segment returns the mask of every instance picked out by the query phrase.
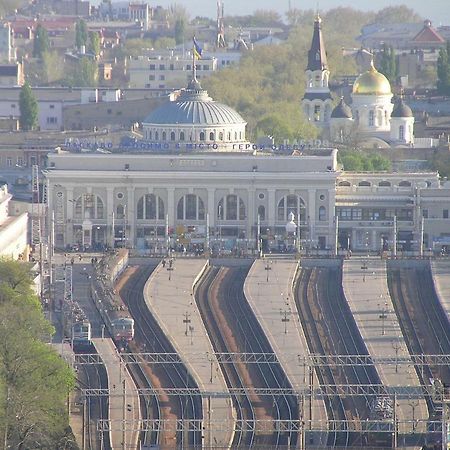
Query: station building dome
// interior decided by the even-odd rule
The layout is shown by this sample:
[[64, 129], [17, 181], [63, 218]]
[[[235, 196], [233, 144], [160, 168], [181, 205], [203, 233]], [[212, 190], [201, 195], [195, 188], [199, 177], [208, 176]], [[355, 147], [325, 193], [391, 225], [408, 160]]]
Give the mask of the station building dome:
[[201, 86], [199, 81], [194, 77], [176, 100], [163, 104], [147, 116], [143, 121], [144, 137], [147, 141], [162, 143], [215, 143], [218, 148], [226, 148], [233, 144], [246, 142], [245, 132], [246, 122], [234, 109], [224, 104], [214, 101]]

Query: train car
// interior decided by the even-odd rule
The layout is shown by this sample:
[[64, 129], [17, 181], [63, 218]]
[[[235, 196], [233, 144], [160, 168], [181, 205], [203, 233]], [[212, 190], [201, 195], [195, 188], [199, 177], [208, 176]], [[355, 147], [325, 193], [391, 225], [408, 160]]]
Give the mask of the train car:
[[113, 256], [100, 261], [98, 266], [95, 281], [92, 285], [92, 297], [112, 338], [121, 345], [129, 342], [134, 339], [134, 320], [131, 316], [126, 306], [114, 288], [114, 283], [126, 267], [128, 263], [128, 250], [122, 249]]
[[74, 347], [89, 347], [92, 345], [91, 334], [91, 323], [85, 320], [81, 322], [74, 323], [72, 329], [72, 339]]

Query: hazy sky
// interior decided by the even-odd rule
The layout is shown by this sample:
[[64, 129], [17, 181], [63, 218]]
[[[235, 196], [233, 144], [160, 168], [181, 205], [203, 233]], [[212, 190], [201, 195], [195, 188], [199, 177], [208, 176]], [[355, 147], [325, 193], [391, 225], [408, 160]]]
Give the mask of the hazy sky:
[[[386, 6], [404, 4], [413, 9], [420, 15], [431, 20], [435, 26], [441, 25], [450, 25], [450, 0], [357, 0], [290, 0], [291, 6], [300, 9], [316, 9], [318, 4], [320, 10], [326, 10], [338, 6], [349, 6], [359, 9], [366, 10], [381, 9]], [[243, 15], [250, 14], [256, 9], [270, 9], [277, 10], [282, 16], [288, 8], [289, 0], [224, 0], [225, 8], [225, 15]], [[150, 3], [165, 6], [176, 3], [184, 5], [190, 12], [191, 17], [200, 16], [216, 17], [216, 0], [154, 0]]]

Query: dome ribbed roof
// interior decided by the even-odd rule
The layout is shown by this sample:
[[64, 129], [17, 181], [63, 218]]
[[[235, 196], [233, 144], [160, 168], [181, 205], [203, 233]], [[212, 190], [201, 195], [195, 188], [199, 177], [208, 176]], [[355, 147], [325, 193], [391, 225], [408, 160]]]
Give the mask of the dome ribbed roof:
[[359, 76], [356, 80], [353, 86], [353, 94], [362, 95], [388, 95], [392, 94], [390, 84], [388, 80], [384, 75], [377, 71], [373, 64], [373, 60], [370, 69], [364, 73]]
[[341, 98], [341, 100], [337, 106], [333, 109], [331, 116], [331, 118], [347, 118], [351, 119], [352, 117], [352, 113], [351, 109], [345, 102], [343, 98]]
[[175, 101], [166, 103], [160, 106], [147, 116], [143, 123], [156, 124], [169, 124], [210, 125], [229, 125], [246, 123], [242, 117], [235, 110], [228, 106], [214, 101], [208, 95], [206, 91], [202, 89], [198, 80], [194, 79], [189, 82], [187, 89], [183, 91], [179, 98]]
[[413, 117], [413, 113], [411, 109], [408, 105], [404, 103], [403, 99], [400, 99], [396, 104], [392, 112], [391, 117], [401, 118], [406, 117]]

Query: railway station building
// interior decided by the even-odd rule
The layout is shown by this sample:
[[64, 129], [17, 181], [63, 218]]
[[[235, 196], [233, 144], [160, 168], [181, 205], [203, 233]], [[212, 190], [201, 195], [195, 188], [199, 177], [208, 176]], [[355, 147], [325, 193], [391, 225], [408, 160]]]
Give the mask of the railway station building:
[[335, 253], [340, 249], [381, 251], [394, 247], [407, 251], [439, 248], [450, 243], [450, 185], [441, 183], [437, 173], [346, 173], [340, 171], [337, 160], [337, 150], [332, 148], [280, 147], [266, 147], [249, 143], [245, 133], [246, 121], [232, 108], [216, 102], [203, 90], [194, 73], [186, 88], [176, 100], [162, 105], [143, 120], [143, 139], [131, 146], [113, 150], [78, 151], [58, 149], [48, 155], [48, 166], [45, 172], [49, 206], [49, 215], [54, 245], [59, 248], [71, 247], [98, 248], [124, 246], [143, 252], [164, 254], [169, 247], [181, 251], [201, 251], [207, 248], [213, 252], [295, 251], [299, 249]]

